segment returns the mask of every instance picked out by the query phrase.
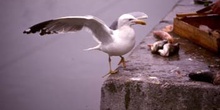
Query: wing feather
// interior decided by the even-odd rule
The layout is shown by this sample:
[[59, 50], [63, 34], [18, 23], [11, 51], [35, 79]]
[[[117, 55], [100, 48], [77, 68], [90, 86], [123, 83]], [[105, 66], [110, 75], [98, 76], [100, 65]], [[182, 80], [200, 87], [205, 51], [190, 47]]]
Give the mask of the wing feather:
[[111, 33], [112, 35], [112, 30], [101, 20], [95, 17], [91, 16], [67, 16], [69, 17], [64, 17], [56, 19], [45, 21], [32, 26], [33, 27], [31, 27], [23, 32], [27, 34], [39, 32], [40, 35], [53, 34], [63, 33], [70, 32], [75, 32], [81, 30], [82, 30], [83, 27], [86, 27], [90, 29], [95, 37], [101, 42], [104, 43], [111, 42], [112, 40]]
[[[141, 12], [133, 12], [129, 13], [126, 14], [129, 14], [138, 19], [147, 19], [148, 17], [145, 13]], [[117, 19], [110, 25], [110, 29], [115, 30], [117, 30], [118, 26], [118, 19]]]

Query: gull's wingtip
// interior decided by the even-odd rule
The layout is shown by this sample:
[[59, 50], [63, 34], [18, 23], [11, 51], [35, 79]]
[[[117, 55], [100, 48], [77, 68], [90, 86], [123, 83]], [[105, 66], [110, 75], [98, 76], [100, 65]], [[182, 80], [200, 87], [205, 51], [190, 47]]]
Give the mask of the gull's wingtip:
[[25, 30], [24, 29], [23, 34], [30, 34], [31, 33], [31, 29], [30, 28]]

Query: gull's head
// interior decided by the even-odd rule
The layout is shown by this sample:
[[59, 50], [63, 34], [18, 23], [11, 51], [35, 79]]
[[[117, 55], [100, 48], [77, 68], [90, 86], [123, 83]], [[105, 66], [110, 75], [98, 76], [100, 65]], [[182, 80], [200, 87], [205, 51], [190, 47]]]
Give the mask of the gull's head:
[[132, 13], [124, 14], [119, 17], [118, 22], [118, 27], [121, 27], [125, 25], [129, 25], [129, 26], [137, 24], [144, 25], [146, 25], [146, 22], [142, 19], [145, 19], [149, 17], [145, 14], [141, 12], [134, 12]]

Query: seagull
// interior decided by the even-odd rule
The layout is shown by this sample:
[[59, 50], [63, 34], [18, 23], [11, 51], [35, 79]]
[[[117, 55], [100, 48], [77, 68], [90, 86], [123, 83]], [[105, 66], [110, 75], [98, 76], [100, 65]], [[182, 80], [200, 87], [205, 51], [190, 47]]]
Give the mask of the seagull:
[[111, 63], [111, 57], [114, 56], [119, 56], [121, 59], [118, 64], [118, 66], [122, 64], [123, 68], [126, 68], [126, 64], [123, 55], [127, 53], [132, 50], [135, 45], [135, 32], [132, 26], [136, 24], [145, 25], [147, 23], [143, 20], [148, 18], [147, 14], [146, 14], [142, 12], [130, 12], [132, 13], [127, 13], [120, 16], [117, 20], [113, 22], [111, 26], [109, 27], [100, 19], [94, 16], [89, 15], [85, 16], [68, 16], [50, 20], [45, 21], [34, 25], [29, 28], [22, 33], [29, 34], [38, 32], [41, 36], [49, 34], [57, 34], [69, 32], [74, 32], [82, 30], [83, 28], [87, 28], [92, 33], [94, 40], [99, 44], [96, 46], [85, 50], [98, 50], [104, 52], [108, 54], [109, 69], [110, 69], [108, 74], [113, 74], [119, 72], [116, 70], [112, 70]]

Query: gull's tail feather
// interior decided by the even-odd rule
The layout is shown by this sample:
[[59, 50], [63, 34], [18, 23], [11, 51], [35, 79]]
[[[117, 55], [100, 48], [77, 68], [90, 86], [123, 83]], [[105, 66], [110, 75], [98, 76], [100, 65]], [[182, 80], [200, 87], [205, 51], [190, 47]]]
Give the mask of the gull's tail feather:
[[86, 49], [83, 50], [85, 51], [96, 50], [100, 50], [100, 45], [97, 45], [97, 46]]

